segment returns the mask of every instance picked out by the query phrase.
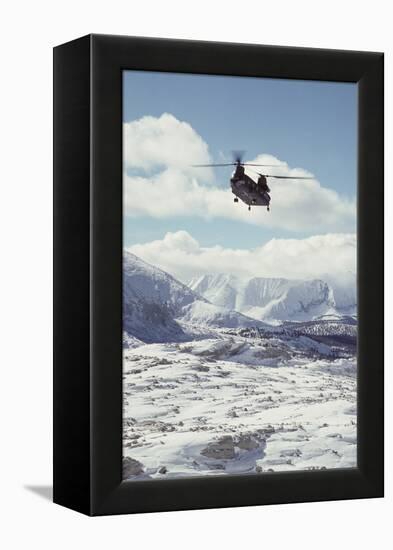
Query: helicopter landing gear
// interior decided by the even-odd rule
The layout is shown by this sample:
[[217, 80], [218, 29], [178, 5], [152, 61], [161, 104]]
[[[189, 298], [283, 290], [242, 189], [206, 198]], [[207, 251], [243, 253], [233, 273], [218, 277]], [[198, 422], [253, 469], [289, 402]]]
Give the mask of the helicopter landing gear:
[[251, 206], [249, 204], [248, 209], [250, 212], [251, 210]]
[[236, 197], [235, 199], [234, 197], [234, 202], [237, 203], [238, 203], [239, 199]]
[[271, 207], [267, 206], [267, 211], [270, 212], [270, 208]]

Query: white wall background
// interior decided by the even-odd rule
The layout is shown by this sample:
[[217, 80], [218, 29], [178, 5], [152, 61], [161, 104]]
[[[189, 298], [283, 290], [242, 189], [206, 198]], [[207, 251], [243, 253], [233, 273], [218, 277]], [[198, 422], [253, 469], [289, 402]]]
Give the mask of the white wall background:
[[[389, 507], [392, 503], [392, 439], [387, 432], [387, 499], [222, 510], [111, 517], [90, 519], [55, 505], [27, 487], [38, 486], [46, 494], [51, 481], [51, 349], [52, 175], [52, 46], [91, 32], [286, 45], [384, 51], [386, 55], [386, 98], [392, 93], [392, 36], [389, 2], [381, 0], [370, 2], [341, 1], [313, 2], [304, 0], [236, 1], [129, 1], [73, 0], [48, 2], [37, 0], [2, 4], [0, 25], [1, 55], [0, 116], [1, 147], [0, 178], [0, 260], [1, 361], [0, 394], [0, 499], [3, 548], [80, 548], [90, 545], [96, 548], [172, 548], [197, 549], [260, 547], [301, 549], [387, 548], [392, 539]], [[390, 373], [392, 350], [389, 344], [387, 360], [387, 421], [391, 420], [392, 380]], [[387, 104], [387, 153], [392, 147], [392, 109]], [[386, 175], [389, 215], [391, 211], [390, 169]], [[391, 275], [392, 257], [388, 250], [388, 279]], [[387, 288], [387, 306], [392, 306], [392, 292]], [[387, 216], [388, 238], [392, 230], [392, 219]], [[390, 310], [388, 318], [387, 337], [392, 329]]]

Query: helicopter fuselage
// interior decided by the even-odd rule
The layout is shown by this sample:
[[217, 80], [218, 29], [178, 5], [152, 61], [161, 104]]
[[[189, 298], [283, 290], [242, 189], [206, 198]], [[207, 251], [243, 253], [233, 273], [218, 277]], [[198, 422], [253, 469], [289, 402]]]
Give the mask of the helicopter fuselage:
[[245, 166], [258, 167], [278, 167], [279, 165], [275, 164], [271, 165], [265, 164], [242, 162], [243, 152], [234, 152], [234, 158], [235, 162], [229, 163], [192, 165], [195, 167], [202, 167], [204, 168], [214, 166], [224, 167], [229, 166], [235, 166], [235, 169], [231, 177], [230, 181], [232, 193], [235, 195], [234, 202], [239, 202], [239, 199], [247, 205], [250, 211], [252, 205], [259, 206], [266, 206], [269, 212], [271, 199], [270, 194], [270, 189], [267, 182], [267, 178], [283, 179], [288, 180], [300, 180], [298, 179], [311, 180], [315, 178], [312, 176], [293, 176], [274, 174], [270, 174], [255, 172], [259, 176], [257, 181], [255, 181], [245, 173]]
[[270, 196], [266, 189], [265, 189], [246, 174], [242, 165], [238, 165], [233, 173], [230, 181], [231, 185], [232, 193], [238, 198], [250, 207], [251, 206], [264, 206], [269, 207], [270, 201]]

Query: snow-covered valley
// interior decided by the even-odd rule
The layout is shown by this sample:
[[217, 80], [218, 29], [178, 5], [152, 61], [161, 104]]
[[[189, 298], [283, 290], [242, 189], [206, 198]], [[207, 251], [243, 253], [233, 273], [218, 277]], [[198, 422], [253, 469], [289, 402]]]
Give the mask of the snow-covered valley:
[[346, 468], [356, 466], [356, 318], [341, 316], [335, 311], [322, 317], [277, 323], [273, 326], [231, 308], [218, 305], [172, 277], [132, 255], [125, 256], [124, 276], [123, 406], [123, 478], [135, 480], [207, 475], [258, 474], [274, 471], [325, 468]]

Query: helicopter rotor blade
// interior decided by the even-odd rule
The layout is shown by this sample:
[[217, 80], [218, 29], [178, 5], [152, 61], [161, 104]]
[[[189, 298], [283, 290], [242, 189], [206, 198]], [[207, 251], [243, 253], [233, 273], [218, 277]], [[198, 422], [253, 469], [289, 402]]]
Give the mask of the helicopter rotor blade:
[[314, 177], [310, 177], [292, 176], [283, 176], [273, 175], [263, 174], [259, 174], [257, 175], [268, 177], [279, 179], [296, 179], [309, 180], [313, 180], [315, 179]]
[[[238, 162], [233, 162], [231, 163], [226, 163], [208, 164], [204, 164], [190, 165], [193, 167], [219, 167], [230, 166], [234, 166], [238, 165]], [[260, 164], [240, 163], [241, 166], [255, 166], [272, 167], [276, 167], [277, 165]]]
[[214, 167], [219, 166], [217, 167], [228, 166], [232, 166], [236, 164], [237, 163], [224, 163], [222, 164], [202, 164], [192, 165], [192, 167]]

